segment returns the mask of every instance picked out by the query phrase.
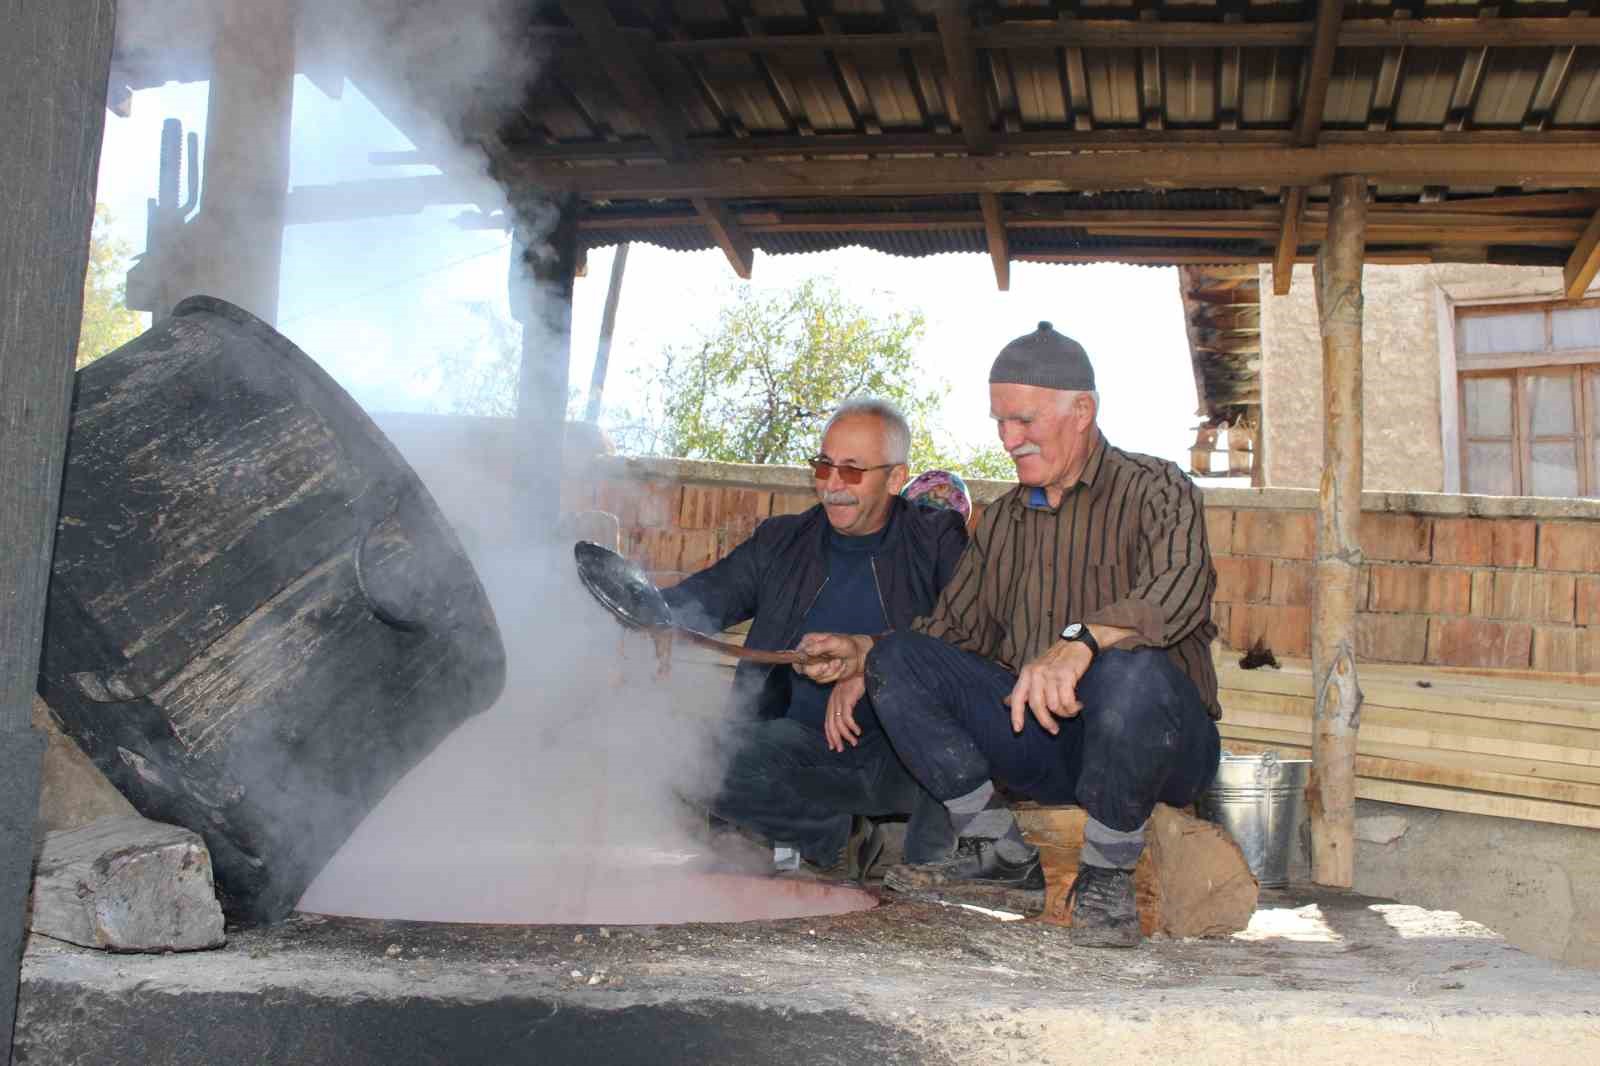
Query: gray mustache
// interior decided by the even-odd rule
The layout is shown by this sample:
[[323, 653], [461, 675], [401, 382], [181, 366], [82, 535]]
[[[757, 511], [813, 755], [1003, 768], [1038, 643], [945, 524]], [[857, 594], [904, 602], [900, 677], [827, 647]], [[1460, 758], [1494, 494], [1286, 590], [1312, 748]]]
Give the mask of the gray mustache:
[[827, 491], [822, 494], [823, 503], [834, 505], [852, 505], [860, 503], [858, 497], [847, 491]]
[[1041, 450], [1038, 445], [1030, 442], [1020, 446], [1009, 453], [1014, 459], [1018, 459], [1039, 454]]

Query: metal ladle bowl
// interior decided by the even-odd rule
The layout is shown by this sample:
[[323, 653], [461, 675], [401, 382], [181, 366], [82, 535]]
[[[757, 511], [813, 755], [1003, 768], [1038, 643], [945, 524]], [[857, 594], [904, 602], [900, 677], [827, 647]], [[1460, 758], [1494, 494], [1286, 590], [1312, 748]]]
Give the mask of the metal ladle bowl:
[[807, 664], [818, 660], [797, 651], [766, 651], [751, 649], [719, 640], [675, 623], [671, 609], [661, 591], [649, 578], [643, 569], [612, 550], [589, 541], [580, 541], [573, 547], [579, 578], [591, 594], [626, 626], [658, 633], [670, 631], [700, 645], [740, 659], [770, 664]]

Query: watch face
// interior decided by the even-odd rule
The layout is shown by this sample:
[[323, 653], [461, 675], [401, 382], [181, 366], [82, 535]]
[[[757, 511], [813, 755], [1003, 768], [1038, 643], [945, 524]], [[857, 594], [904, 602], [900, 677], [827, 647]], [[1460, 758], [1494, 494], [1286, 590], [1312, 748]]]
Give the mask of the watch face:
[[1062, 633], [1062, 638], [1068, 640], [1076, 640], [1081, 636], [1083, 628], [1082, 623], [1072, 623], [1065, 628]]

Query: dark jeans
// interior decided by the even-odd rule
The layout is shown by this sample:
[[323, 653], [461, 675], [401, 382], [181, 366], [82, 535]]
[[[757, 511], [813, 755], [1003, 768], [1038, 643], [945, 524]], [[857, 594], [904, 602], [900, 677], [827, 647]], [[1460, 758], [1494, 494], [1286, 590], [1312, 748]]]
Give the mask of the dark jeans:
[[915, 776], [941, 801], [968, 794], [990, 780], [1002, 782], [1012, 794], [1050, 804], [1076, 803], [1113, 830], [1130, 831], [1144, 823], [1158, 801], [1179, 807], [1193, 802], [1215, 775], [1220, 753], [1219, 734], [1192, 682], [1159, 649], [1104, 650], [1075, 690], [1084, 710], [1074, 718], [1059, 720], [1060, 732], [1052, 737], [1028, 714], [1022, 733], [1013, 733], [1005, 700], [1017, 676], [989, 660], [920, 634], [902, 631], [879, 641], [867, 659], [868, 693], [897, 751]]
[[905, 847], [907, 861], [925, 863], [948, 857], [955, 842], [948, 811], [919, 785], [896, 756], [882, 732], [874, 729], [842, 753], [830, 751], [820, 730], [785, 718], [748, 724], [736, 733], [721, 792], [711, 805], [712, 814], [777, 842], [795, 846], [806, 860], [824, 868], [838, 861], [848, 840], [852, 815], [879, 816], [910, 814]]

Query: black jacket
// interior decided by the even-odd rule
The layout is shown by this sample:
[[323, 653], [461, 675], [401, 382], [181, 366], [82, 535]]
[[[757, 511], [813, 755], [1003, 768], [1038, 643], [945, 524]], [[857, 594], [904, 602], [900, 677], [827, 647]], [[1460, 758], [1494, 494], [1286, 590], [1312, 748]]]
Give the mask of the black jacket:
[[[819, 595], [827, 575], [826, 534], [829, 523], [820, 504], [800, 514], [772, 517], [759, 524], [753, 535], [718, 562], [664, 592], [679, 622], [702, 632], [715, 633], [746, 620], [752, 620], [745, 644], [755, 650], [784, 650], [798, 642], [806, 613]], [[911, 504], [893, 496], [885, 538], [872, 563], [886, 617], [892, 630], [906, 629], [914, 618], [929, 613], [941, 589], [951, 576], [968, 539], [960, 514]], [[791, 669], [741, 661], [734, 676], [734, 706], [762, 718], [779, 718], [787, 712]]]

